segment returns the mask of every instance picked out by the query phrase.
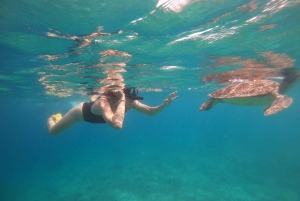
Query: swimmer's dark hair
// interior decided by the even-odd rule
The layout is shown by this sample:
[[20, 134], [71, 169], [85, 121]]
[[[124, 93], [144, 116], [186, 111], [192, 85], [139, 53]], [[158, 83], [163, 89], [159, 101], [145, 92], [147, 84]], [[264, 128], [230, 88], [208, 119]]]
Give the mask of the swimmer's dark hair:
[[127, 87], [123, 89], [123, 91], [126, 97], [131, 99], [134, 100], [142, 100], [145, 98], [138, 96], [137, 97], [138, 91], [139, 90], [134, 87]]
[[[142, 100], [145, 98], [138, 96], [137, 97], [138, 91], [139, 90], [134, 87], [127, 87], [123, 89], [123, 94], [124, 92], [125, 97], [129, 98], [133, 100]], [[114, 96], [112, 92], [107, 88], [107, 89], [103, 91], [100, 94], [99, 91], [92, 91], [87, 94], [90, 95], [98, 95], [98, 99], [97, 97], [98, 100], [101, 96], [102, 95], [110, 96]]]

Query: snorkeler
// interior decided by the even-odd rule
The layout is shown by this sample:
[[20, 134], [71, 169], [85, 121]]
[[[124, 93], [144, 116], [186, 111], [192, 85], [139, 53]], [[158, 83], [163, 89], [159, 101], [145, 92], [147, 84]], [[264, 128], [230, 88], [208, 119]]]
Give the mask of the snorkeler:
[[76, 106], [70, 110], [67, 114], [62, 117], [61, 114], [52, 115], [48, 120], [48, 130], [50, 135], [56, 135], [64, 131], [75, 124], [79, 122], [102, 123], [107, 123], [112, 127], [118, 130], [122, 128], [125, 115], [126, 112], [132, 108], [146, 115], [153, 116], [160, 112], [172, 103], [177, 97], [177, 92], [176, 91], [172, 93], [165, 99], [163, 104], [155, 107], [151, 107], [141, 103], [137, 100], [143, 100], [142, 97], [137, 96], [138, 91], [134, 88], [126, 88], [122, 90], [113, 90], [106, 87], [101, 88], [101, 95], [90, 102], [81, 103]]
[[102, 33], [103, 27], [101, 26], [99, 27], [97, 27], [97, 31], [93, 33], [89, 34], [80, 35], [72, 36], [65, 34], [63, 34], [60, 32], [59, 31], [50, 29], [50, 30], [56, 32], [54, 33], [46, 32], [46, 35], [50, 37], [67, 39], [69, 40], [76, 41], [77, 43], [77, 44], [70, 48], [68, 52], [72, 52], [78, 49], [82, 49], [83, 48], [90, 45], [95, 37], [102, 36], [109, 36], [112, 34], [108, 33]]

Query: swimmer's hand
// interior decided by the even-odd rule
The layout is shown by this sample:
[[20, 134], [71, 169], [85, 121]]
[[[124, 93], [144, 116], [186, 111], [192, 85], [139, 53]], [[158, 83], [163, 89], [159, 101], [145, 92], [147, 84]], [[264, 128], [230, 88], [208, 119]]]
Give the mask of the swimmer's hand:
[[116, 96], [118, 100], [125, 100], [125, 95], [123, 91], [124, 90], [112, 90], [112, 93]]
[[177, 95], [177, 91], [174, 92], [170, 94], [169, 94], [168, 98], [164, 100], [164, 104], [165, 106], [169, 106], [172, 102], [174, 100], [179, 96], [175, 96]]

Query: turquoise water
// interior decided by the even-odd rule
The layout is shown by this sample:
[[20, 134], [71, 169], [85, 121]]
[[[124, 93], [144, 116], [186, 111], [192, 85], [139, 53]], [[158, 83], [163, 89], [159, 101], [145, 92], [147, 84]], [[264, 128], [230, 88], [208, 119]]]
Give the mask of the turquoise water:
[[[102, 1], [56, 1], [21, 1], [1, 1], [0, 8], [0, 95], [0, 200], [7, 201], [29, 200], [88, 201], [100, 200], [109, 201], [148, 201], [152, 200], [173, 201], [214, 201], [300, 201], [300, 184], [299, 85], [296, 81], [285, 94], [293, 98], [293, 103], [285, 110], [270, 116], [263, 116], [264, 106], [239, 106], [220, 104], [209, 111], [199, 113], [198, 109], [208, 98], [208, 94], [239, 79], [268, 79], [280, 83], [286, 74], [297, 76], [299, 72], [300, 20], [298, 0], [252, 1], [205, 0], [133, 1], [106, 0]], [[117, 131], [104, 124], [99, 125], [84, 123], [78, 124], [58, 136], [48, 136], [46, 121], [52, 114], [60, 112], [64, 114], [77, 103], [85, 101], [102, 86], [120, 84], [138, 87], [144, 103], [153, 106], [161, 104], [170, 92], [178, 90], [178, 97], [172, 104], [155, 117], [149, 117], [134, 111], [127, 112], [122, 130]], [[100, 27], [102, 35], [91, 37], [88, 43], [71, 40], [75, 36], [85, 40]]]

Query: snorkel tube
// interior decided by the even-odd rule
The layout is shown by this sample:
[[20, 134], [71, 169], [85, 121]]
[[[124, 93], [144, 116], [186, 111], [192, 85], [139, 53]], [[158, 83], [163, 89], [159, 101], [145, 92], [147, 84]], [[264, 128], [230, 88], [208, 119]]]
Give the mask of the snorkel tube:
[[137, 97], [138, 91], [135, 87], [127, 87], [123, 89], [123, 91], [125, 95], [125, 97], [129, 98], [133, 100], [142, 100], [145, 98], [138, 96]]

